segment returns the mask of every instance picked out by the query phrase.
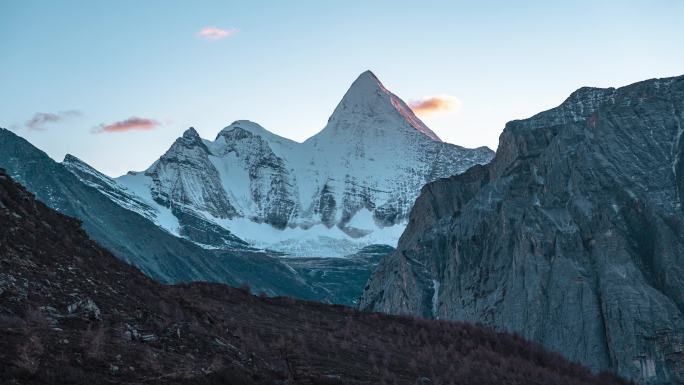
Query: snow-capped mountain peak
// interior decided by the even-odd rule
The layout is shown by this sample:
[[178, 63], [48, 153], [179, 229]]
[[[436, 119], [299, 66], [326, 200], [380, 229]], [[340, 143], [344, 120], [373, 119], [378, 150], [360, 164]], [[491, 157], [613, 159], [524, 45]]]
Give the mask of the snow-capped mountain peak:
[[[459, 174], [475, 164], [487, 163], [494, 154], [488, 148], [468, 149], [443, 142], [395, 95], [385, 88], [372, 72], [366, 71], [354, 81], [334, 111], [324, 129], [301, 144], [278, 135], [249, 120], [238, 120], [221, 130], [214, 141], [202, 139], [193, 128], [187, 129], [160, 158], [143, 173], [122, 176], [115, 180], [124, 190], [134, 192], [159, 213], [169, 212], [177, 218], [177, 222], [164, 220], [165, 228], [205, 246], [220, 247], [236, 243], [235, 236], [255, 246], [287, 252], [302, 256], [338, 256], [352, 254], [360, 247], [381, 243], [395, 245], [406, 224], [410, 210], [423, 185], [438, 178]], [[216, 236], [209, 239], [195, 229], [210, 229]]]
[[386, 88], [378, 78], [370, 71], [365, 71], [354, 81], [329, 119], [328, 124], [322, 132], [333, 131], [337, 137], [344, 134], [335, 131], [344, 131], [356, 127], [364, 130], [351, 130], [354, 136], [364, 136], [368, 130], [383, 130], [384, 135], [396, 135], [397, 131], [412, 132], [417, 131], [435, 141], [442, 141], [439, 137], [422, 122], [402, 100]]
[[186, 139], [195, 139], [200, 137], [198, 133], [194, 128], [195, 127], [190, 127], [183, 133], [182, 137]]
[[244, 131], [260, 137], [271, 145], [273, 151], [280, 155], [280, 150], [283, 149], [286, 151], [295, 147], [300, 144], [292, 140], [283, 137], [269, 131], [257, 123], [247, 120], [237, 120], [220, 131], [215, 140], [215, 143], [220, 143], [219, 139], [223, 137], [227, 138], [232, 136], [231, 132], [238, 130]]

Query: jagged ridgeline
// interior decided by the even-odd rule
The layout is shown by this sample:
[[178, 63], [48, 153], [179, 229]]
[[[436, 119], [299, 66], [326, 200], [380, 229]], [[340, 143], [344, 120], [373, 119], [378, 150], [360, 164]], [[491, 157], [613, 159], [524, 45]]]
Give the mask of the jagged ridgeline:
[[528, 119], [507, 123], [496, 156], [489, 165], [474, 167], [463, 174], [428, 184], [422, 190], [396, 252], [382, 261], [364, 293], [361, 307], [378, 311], [478, 322], [521, 334], [594, 369], [610, 369], [644, 384], [684, 384], [684, 200], [684, 140], [684, 77], [645, 81], [617, 89], [581, 88], [558, 107]]

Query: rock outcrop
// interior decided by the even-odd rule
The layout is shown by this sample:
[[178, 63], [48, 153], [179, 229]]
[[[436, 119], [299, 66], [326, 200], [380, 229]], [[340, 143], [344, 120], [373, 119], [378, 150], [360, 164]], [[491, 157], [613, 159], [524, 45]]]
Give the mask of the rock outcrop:
[[684, 77], [645, 81], [617, 89], [581, 88], [558, 107], [528, 119], [507, 123], [495, 159], [487, 166], [476, 166], [463, 174], [425, 185], [413, 209], [408, 226], [395, 253], [383, 260], [365, 290], [360, 306], [369, 310], [478, 322], [508, 331], [514, 331], [595, 369], [610, 369], [639, 383], [654, 384], [684, 383], [684, 201], [684, 142], [681, 138], [684, 127]]

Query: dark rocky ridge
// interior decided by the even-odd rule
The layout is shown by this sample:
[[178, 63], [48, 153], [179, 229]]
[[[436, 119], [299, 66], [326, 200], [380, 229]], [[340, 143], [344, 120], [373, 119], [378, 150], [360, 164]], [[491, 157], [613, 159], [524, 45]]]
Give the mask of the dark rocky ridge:
[[507, 123], [494, 160], [486, 166], [475, 166], [464, 174], [426, 184], [412, 211], [409, 226], [401, 238], [396, 253], [383, 260], [369, 282], [361, 302], [361, 308], [392, 313], [478, 322], [504, 330], [515, 331], [594, 369], [610, 369], [645, 384], [684, 383], [684, 219], [682, 201], [684, 186], [681, 136], [684, 118], [684, 77], [644, 81], [618, 89], [581, 88], [558, 107], [528, 119]]
[[173, 286], [158, 284], [88, 239], [79, 222], [49, 209], [0, 170], [0, 371], [0, 381], [4, 384], [273, 384], [504, 384], [615, 385], [627, 383], [609, 375], [593, 376], [585, 369], [518, 337], [462, 323], [430, 321], [355, 312], [349, 308], [278, 298], [259, 298], [228, 286], [202, 283]]

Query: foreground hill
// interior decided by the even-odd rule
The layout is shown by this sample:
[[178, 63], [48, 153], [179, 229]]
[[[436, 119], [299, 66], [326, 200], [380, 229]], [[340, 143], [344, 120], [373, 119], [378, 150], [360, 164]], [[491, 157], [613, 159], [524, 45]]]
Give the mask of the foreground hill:
[[135, 384], [432, 384], [625, 384], [609, 375], [594, 376], [587, 370], [520, 338], [463, 323], [422, 320], [356, 312], [349, 308], [278, 298], [260, 298], [224, 285], [201, 283], [173, 286], [159, 284], [115, 257], [88, 238], [77, 220], [59, 214], [38, 201], [2, 171], [0, 175], [0, 355], [0, 379], [3, 384], [93, 384], [112, 383]]
[[597, 370], [609, 368], [646, 384], [684, 384], [684, 161], [684, 77], [645, 81], [617, 89], [581, 88], [558, 107], [525, 120], [509, 122], [503, 132], [495, 159], [488, 165], [475, 167], [463, 174], [426, 185], [415, 205], [396, 252], [381, 262], [364, 295], [362, 305], [365, 309], [487, 324], [501, 330], [514, 331]]

